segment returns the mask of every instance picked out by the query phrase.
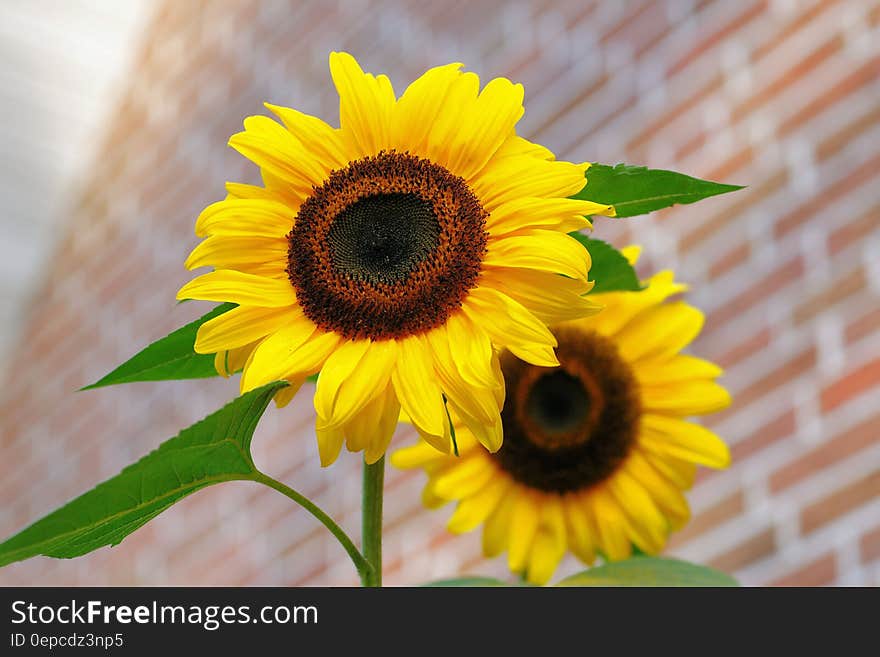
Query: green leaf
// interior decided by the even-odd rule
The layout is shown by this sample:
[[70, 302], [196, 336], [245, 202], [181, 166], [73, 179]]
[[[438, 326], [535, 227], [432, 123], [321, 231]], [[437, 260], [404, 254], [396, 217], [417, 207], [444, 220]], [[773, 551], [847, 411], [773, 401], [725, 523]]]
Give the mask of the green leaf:
[[258, 474], [250, 454], [250, 445], [255, 427], [275, 392], [288, 384], [276, 381], [246, 393], [164, 443], [154, 451], [120, 473], [48, 515], [0, 545], [0, 566], [39, 555], [61, 558], [77, 557], [107, 545], [117, 545], [127, 536], [176, 502], [204, 487], [226, 481], [253, 479]]
[[560, 581], [556, 586], [597, 587], [613, 586], [620, 587], [727, 587], [738, 586], [737, 581], [728, 575], [717, 570], [691, 563], [669, 558], [638, 556], [624, 561], [609, 563], [589, 569]]
[[459, 578], [440, 580], [423, 584], [422, 587], [504, 587], [509, 585], [501, 580], [488, 577], [478, 576], [465, 576]]
[[724, 184], [698, 179], [676, 172], [664, 170], [655, 170], [620, 163], [615, 166], [594, 163], [586, 172], [587, 185], [574, 197], [614, 206], [618, 218], [641, 215], [677, 204], [690, 204], [705, 198], [742, 189], [742, 186]]
[[577, 232], [569, 234], [582, 243], [587, 249], [590, 254], [592, 262], [589, 278], [596, 282], [590, 293], [599, 293], [617, 291], [640, 291], [642, 287], [634, 269], [622, 253], [604, 241], [586, 236]]
[[214, 364], [214, 354], [195, 354], [194, 345], [198, 328], [205, 322], [237, 306], [233, 303], [223, 303], [198, 319], [154, 342], [98, 381], [81, 389], [86, 390], [112, 385], [132, 382], [205, 378], [217, 376]]

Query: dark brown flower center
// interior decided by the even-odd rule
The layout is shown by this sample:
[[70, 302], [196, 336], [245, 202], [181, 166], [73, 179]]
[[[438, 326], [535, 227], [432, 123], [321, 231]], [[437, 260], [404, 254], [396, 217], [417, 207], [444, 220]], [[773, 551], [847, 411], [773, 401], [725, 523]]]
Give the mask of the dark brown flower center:
[[428, 160], [392, 151], [358, 160], [335, 172], [302, 204], [289, 237], [288, 274], [305, 314], [324, 330], [335, 331], [351, 339], [398, 339], [440, 326], [459, 305], [476, 282], [486, 248], [485, 211], [464, 180]]
[[560, 361], [559, 368], [536, 367], [507, 354], [502, 357], [502, 368], [508, 393], [502, 413], [504, 445], [492, 458], [515, 479], [526, 486], [544, 491], [562, 493], [585, 489], [606, 479], [618, 468], [635, 442], [640, 414], [640, 401], [637, 384], [629, 367], [621, 358], [613, 342], [595, 333], [567, 327], [555, 331], [559, 344], [557, 355]]

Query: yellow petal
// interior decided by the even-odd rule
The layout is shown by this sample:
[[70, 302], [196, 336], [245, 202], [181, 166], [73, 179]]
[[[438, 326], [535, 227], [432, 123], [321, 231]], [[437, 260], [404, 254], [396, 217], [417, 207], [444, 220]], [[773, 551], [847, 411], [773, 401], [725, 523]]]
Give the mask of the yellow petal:
[[487, 484], [495, 472], [493, 465], [486, 459], [484, 454], [477, 452], [467, 458], [451, 458], [448, 468], [434, 477], [434, 492], [438, 495], [451, 500], [467, 498]]
[[211, 266], [221, 269], [231, 269], [240, 264], [274, 263], [278, 269], [283, 271], [286, 265], [288, 248], [285, 238], [237, 235], [214, 235], [205, 239], [195, 247], [185, 262], [185, 267], [190, 270], [205, 266]]
[[443, 437], [448, 431], [448, 419], [442, 396], [442, 392], [437, 382], [429, 350], [419, 337], [410, 337], [398, 342], [398, 358], [391, 378], [394, 389], [403, 409], [419, 432], [431, 436]]
[[481, 286], [473, 289], [463, 303], [463, 309], [473, 322], [489, 333], [499, 338], [498, 343], [535, 344], [557, 345], [556, 339], [546, 326], [538, 320], [521, 304], [492, 288]]
[[716, 468], [726, 468], [730, 462], [730, 454], [726, 445], [710, 430], [699, 425], [679, 419], [650, 413], [642, 415], [639, 443], [642, 447], [656, 454], [665, 454], [705, 466]]
[[633, 367], [633, 373], [641, 385], [662, 385], [696, 379], [713, 379], [723, 374], [723, 370], [712, 362], [689, 355], [681, 354], [668, 358], [662, 358], [640, 361], [637, 367]]
[[275, 393], [274, 400], [277, 408], [283, 408], [290, 403], [305, 381], [307, 377], [299, 377], [288, 380], [289, 385]]
[[484, 522], [502, 501], [510, 488], [512, 482], [505, 476], [496, 476], [484, 487], [470, 496], [460, 501], [455, 511], [447, 523], [447, 528], [454, 533], [463, 533], [471, 531]]
[[569, 496], [564, 501], [563, 507], [565, 513], [567, 534], [569, 546], [572, 551], [580, 560], [589, 565], [595, 560], [595, 530], [592, 526], [589, 513], [585, 511], [579, 501], [579, 497]]
[[554, 160], [555, 156], [552, 151], [541, 145], [532, 142], [522, 137], [515, 134], [510, 134], [495, 153], [493, 160], [511, 157], [520, 157], [524, 156], [541, 160]]
[[546, 230], [530, 230], [490, 242], [488, 252], [482, 264], [487, 267], [515, 267], [555, 273], [586, 281], [591, 264], [590, 255], [581, 243], [567, 234]]
[[482, 545], [484, 556], [491, 558], [497, 556], [503, 552], [509, 545], [512, 531], [517, 529], [513, 526], [514, 506], [512, 498], [516, 491], [516, 487], [511, 487], [510, 491], [499, 504], [497, 504], [486, 520], [482, 537]]
[[658, 554], [663, 548], [668, 530], [668, 523], [644, 487], [629, 474], [625, 469], [621, 468], [611, 477], [607, 480], [608, 489], [615, 498], [627, 519], [630, 539], [644, 552], [648, 554]]
[[305, 114], [294, 109], [264, 103], [265, 107], [275, 114], [289, 131], [302, 143], [306, 150], [322, 160], [328, 170], [342, 168], [348, 164], [348, 158], [346, 157], [344, 141], [339, 130], [333, 128], [319, 118]]
[[390, 443], [397, 425], [400, 408], [400, 404], [392, 388], [387, 386], [385, 393], [372, 401], [371, 405], [382, 404], [378, 419], [373, 426], [373, 431], [370, 439], [366, 446], [364, 457], [367, 464], [372, 464], [379, 460], [385, 453]]
[[508, 555], [508, 567], [512, 572], [521, 573], [526, 570], [529, 555], [538, 526], [540, 517], [537, 501], [530, 491], [519, 489], [514, 491], [510, 503], [513, 507], [513, 517], [510, 529], [510, 541]]
[[268, 337], [257, 347], [249, 364], [245, 367], [241, 383], [243, 392], [247, 391], [276, 380], [311, 374], [318, 371], [340, 341], [340, 336], [334, 333], [325, 333], [313, 328], [310, 334], [308, 324], [303, 323], [297, 327], [289, 326]]
[[645, 385], [641, 386], [642, 404], [644, 411], [682, 416], [700, 415], [715, 412], [723, 409], [730, 405], [731, 397], [725, 388], [715, 382], [703, 380], [673, 382], [663, 385]]
[[614, 561], [625, 559], [631, 555], [632, 549], [628, 534], [627, 522], [623, 512], [606, 487], [600, 486], [589, 492], [590, 505], [586, 507], [592, 515], [593, 524], [596, 527], [602, 551], [607, 559]]
[[578, 231], [591, 226], [588, 216], [600, 213], [609, 207], [588, 201], [566, 198], [544, 198], [524, 197], [511, 200], [499, 206], [492, 211], [487, 221], [487, 228], [493, 236], [501, 235], [532, 228], [537, 228], [567, 232]]
[[304, 147], [302, 143], [281, 125], [266, 116], [252, 116], [244, 120], [245, 130], [230, 137], [229, 145], [263, 169], [285, 181], [296, 190], [297, 194], [308, 194], [313, 186], [319, 186], [326, 180], [329, 170], [323, 163]]
[[408, 151], [414, 154], [428, 156], [427, 140], [439, 113], [448, 107], [446, 100], [451, 86], [461, 75], [461, 63], [452, 63], [447, 65], [431, 68], [409, 85], [397, 102], [393, 112], [392, 131], [392, 146], [401, 152]]
[[596, 314], [603, 308], [591, 298], [584, 295], [592, 288], [592, 283], [587, 284], [581, 280], [569, 278], [561, 275], [529, 269], [498, 267], [482, 272], [481, 282], [488, 287], [493, 288], [519, 302], [543, 322], [551, 325]]
[[426, 442], [419, 441], [414, 445], [396, 450], [391, 456], [391, 462], [393, 466], [402, 469], [408, 469], [424, 467], [430, 464], [445, 462], [447, 458]]
[[483, 205], [490, 213], [503, 204], [524, 197], [555, 198], [564, 198], [572, 196], [583, 188], [586, 165], [557, 161], [547, 161], [531, 157], [516, 157], [494, 158], [470, 181], [473, 190]]
[[[360, 405], [348, 403], [348, 412], [345, 418], [337, 417], [334, 411], [340, 387], [343, 381], [351, 376], [363, 356], [370, 347], [370, 340], [347, 340], [341, 342], [326, 360], [318, 377], [314, 399], [314, 406], [323, 426], [339, 426], [349, 419]], [[367, 400], [363, 400], [362, 406]]]
[[605, 306], [605, 310], [597, 315], [593, 321], [594, 328], [604, 335], [615, 335], [646, 308], [660, 304], [669, 297], [687, 289], [686, 285], [675, 282], [673, 272], [669, 271], [662, 271], [649, 279], [647, 287], [641, 291], [635, 292], [619, 292], [597, 295], [595, 300]]
[[231, 270], [218, 270], [201, 275], [183, 286], [177, 294], [177, 299], [196, 299], [208, 301], [230, 302], [248, 306], [273, 307], [293, 306], [296, 302], [295, 293], [289, 281], [267, 278]]
[[491, 341], [487, 335], [479, 325], [473, 322], [464, 313], [454, 313], [447, 320], [445, 327], [451, 356], [460, 374], [466, 382], [476, 386], [487, 387], [492, 387], [498, 384], [491, 366], [493, 353]]
[[651, 357], [655, 358], [674, 355], [692, 341], [700, 332], [705, 318], [699, 310], [683, 302], [673, 302], [649, 308], [640, 313], [618, 333], [619, 348], [623, 356], [630, 361]]
[[340, 118], [341, 130], [358, 156], [374, 155], [390, 145], [390, 130], [391, 118], [395, 103], [394, 91], [387, 76], [381, 75], [377, 77], [364, 73], [358, 63], [350, 54], [343, 52], [331, 52], [329, 60], [330, 72], [340, 98]]
[[624, 467], [649, 493], [662, 512], [669, 518], [673, 529], [677, 529], [683, 526], [689, 518], [690, 513], [688, 503], [681, 490], [655, 468], [651, 464], [638, 450], [632, 450], [627, 459]]
[[332, 464], [337, 459], [342, 447], [344, 439], [342, 428], [324, 428], [316, 425], [316, 436], [321, 465], [322, 467], [326, 467]]
[[209, 235], [242, 235], [285, 238], [292, 228], [296, 211], [282, 203], [272, 200], [246, 198], [244, 199], [229, 199], [209, 205], [199, 216], [195, 225], [195, 234], [201, 237]]
[[565, 519], [560, 498], [556, 496], [545, 496], [540, 509], [541, 518], [538, 530], [534, 538], [529, 558], [527, 573], [527, 580], [531, 583], [537, 585], [544, 585], [549, 581], [566, 552], [566, 540]]
[[267, 308], [239, 306], [205, 322], [198, 329], [194, 347], [196, 353], [210, 353], [237, 348], [253, 342], [275, 331], [303, 313], [299, 305], [288, 308]]
[[457, 131], [451, 133], [445, 145], [446, 158], [444, 163], [451, 172], [467, 180], [483, 168], [513, 130], [524, 111], [522, 102], [524, 93], [522, 85], [513, 83], [503, 78], [495, 78], [487, 84], [462, 118]]

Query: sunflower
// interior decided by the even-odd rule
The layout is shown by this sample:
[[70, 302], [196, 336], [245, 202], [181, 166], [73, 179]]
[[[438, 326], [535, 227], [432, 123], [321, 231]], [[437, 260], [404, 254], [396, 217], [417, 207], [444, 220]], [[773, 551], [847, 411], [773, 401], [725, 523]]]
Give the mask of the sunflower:
[[[466, 426], [456, 426], [460, 458], [440, 454], [423, 443], [394, 452], [391, 463], [403, 468], [424, 467], [429, 477], [422, 500], [431, 508], [458, 501], [447, 527], [458, 534], [483, 526], [483, 551], [490, 558], [507, 550], [509, 568], [537, 584], [547, 583], [567, 550], [590, 565], [598, 554], [611, 561], [627, 558], [635, 547], [647, 554], [659, 554], [670, 531], [682, 527], [690, 513], [683, 491], [691, 486], [698, 464], [721, 469], [729, 464], [729, 450], [713, 432], [684, 418], [719, 410], [730, 404], [729, 394], [714, 381], [722, 370], [708, 361], [678, 353], [699, 334], [704, 316], [692, 306], [666, 298], [684, 289], [667, 270], [651, 278], [645, 290], [594, 295], [606, 308], [598, 315], [556, 326], [558, 367], [550, 368], [523, 361], [508, 351], [501, 355], [501, 366], [509, 393], [502, 413], [505, 442], [495, 454], [482, 449]], [[624, 251], [634, 261], [638, 250], [631, 248]]]
[[215, 355], [217, 371], [226, 375], [241, 369], [242, 392], [278, 379], [291, 382], [275, 401], [286, 404], [307, 377], [320, 371], [314, 398], [318, 442], [322, 465], [333, 463], [344, 444], [373, 463], [383, 455], [402, 411], [429, 445], [447, 453], [451, 450], [450, 411], [491, 451], [499, 449], [503, 438], [500, 414], [504, 393], [498, 355], [503, 348], [534, 365], [554, 366], [556, 341], [546, 324], [591, 315], [598, 307], [583, 296], [588, 290], [589, 253], [567, 233], [590, 225], [585, 216], [614, 213], [610, 206], [568, 198], [583, 188], [588, 165], [556, 161], [551, 152], [514, 134], [523, 110], [523, 87], [500, 77], [480, 88], [478, 77], [453, 63], [428, 70], [397, 98], [387, 76], [366, 74], [347, 53], [330, 53], [330, 72], [340, 97], [340, 129], [292, 109], [267, 105], [283, 125], [263, 116], [248, 117], [229, 145], [259, 166], [264, 186], [227, 184], [227, 198], [206, 208], [196, 220], [196, 234], [204, 239], [185, 261], [188, 268], [215, 267], [182, 287], [177, 297], [234, 303], [238, 306], [200, 326], [195, 351]]

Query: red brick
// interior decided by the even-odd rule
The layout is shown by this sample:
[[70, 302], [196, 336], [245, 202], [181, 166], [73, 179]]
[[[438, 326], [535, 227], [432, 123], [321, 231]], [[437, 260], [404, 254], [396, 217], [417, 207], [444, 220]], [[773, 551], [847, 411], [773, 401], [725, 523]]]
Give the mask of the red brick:
[[711, 560], [708, 565], [715, 568], [729, 573], [756, 562], [769, 556], [777, 549], [776, 539], [772, 528], [767, 528], [750, 537]]
[[770, 297], [804, 275], [804, 264], [802, 259], [799, 255], [781, 264], [774, 270], [762, 278], [757, 275], [750, 277], [755, 282], [708, 316], [706, 322], [706, 331], [712, 330], [740, 315], [759, 303]]
[[815, 347], [811, 346], [759, 379], [751, 383], [743, 390], [734, 392], [732, 407], [713, 415], [715, 422], [731, 417], [753, 402], [771, 393], [779, 388], [800, 378], [815, 367], [816, 361], [816, 352]]
[[844, 38], [840, 35], [835, 35], [802, 58], [795, 60], [790, 68], [768, 85], [755, 94], [750, 96], [732, 111], [731, 122], [736, 123], [782, 92], [791, 85], [809, 75], [811, 71], [834, 54], [841, 50]]
[[815, 19], [818, 15], [839, 4], [839, 0], [819, 0], [808, 7], [799, 5], [792, 21], [776, 32], [773, 39], [769, 39], [763, 44], [757, 46], [751, 55], [752, 61], [759, 66], [767, 56], [779, 48], [792, 36]]
[[764, 327], [756, 333], [743, 340], [713, 359], [718, 365], [724, 368], [728, 368], [764, 349], [770, 344], [770, 332], [769, 328]]
[[670, 67], [668, 74], [670, 78], [681, 71], [690, 63], [701, 56], [724, 40], [733, 35], [761, 14], [766, 9], [766, 2], [762, 1], [753, 4], [744, 11], [717, 30], [712, 32], [697, 42]]
[[848, 246], [862, 239], [874, 231], [880, 230], [880, 204], [876, 204], [863, 214], [843, 225], [831, 230], [828, 240], [830, 254], [835, 255]]
[[711, 263], [708, 274], [711, 281], [733, 269], [746, 263], [751, 253], [751, 246], [747, 241], [729, 250]]
[[762, 177], [761, 181], [737, 192], [729, 198], [733, 201], [724, 210], [695, 225], [694, 229], [686, 232], [680, 240], [680, 246], [682, 251], [690, 251], [731, 223], [740, 222], [745, 214], [768, 196], [776, 192], [787, 184], [789, 177], [788, 170], [781, 170]]
[[855, 294], [865, 289], [868, 283], [866, 271], [861, 267], [833, 281], [828, 288], [821, 290], [796, 307], [793, 313], [793, 318], [795, 325], [801, 324], [826, 311], [836, 303], [840, 303]]
[[864, 534], [859, 541], [861, 558], [863, 563], [870, 563], [880, 558], [880, 526]]
[[745, 509], [745, 497], [742, 490], [737, 490], [734, 494], [730, 495], [715, 503], [698, 514], [694, 515], [684, 528], [670, 536], [669, 547], [673, 549], [717, 527], [743, 513]]
[[800, 108], [800, 110], [790, 117], [780, 126], [778, 134], [783, 137], [826, 110], [835, 103], [840, 102], [853, 91], [877, 79], [880, 74], [880, 57], [874, 57], [828, 89], [816, 99]]
[[816, 159], [821, 162], [833, 156], [854, 140], [859, 138], [861, 134], [875, 127], [880, 121], [880, 105], [876, 105], [867, 112], [841, 128], [818, 144], [816, 148]]
[[769, 479], [770, 489], [775, 494], [790, 487], [871, 445], [880, 440], [880, 415], [875, 415], [869, 419], [785, 465], [772, 474]]
[[710, 97], [721, 89], [724, 81], [723, 76], [717, 75], [697, 91], [651, 122], [637, 134], [635, 138], [628, 142], [625, 148], [629, 151], [636, 151], [647, 141], [659, 135], [674, 121], [689, 112], [701, 102]]
[[803, 534], [809, 534], [819, 529], [880, 496], [880, 469], [862, 478], [849, 483], [825, 498], [806, 507], [801, 514], [801, 523]]
[[837, 576], [837, 561], [835, 555], [830, 552], [790, 573], [771, 582], [771, 586], [798, 587], [814, 587], [830, 585], [834, 582]]
[[856, 168], [856, 170], [844, 176], [830, 187], [824, 189], [818, 197], [811, 198], [795, 208], [777, 221], [774, 227], [774, 236], [778, 239], [799, 227], [818, 213], [852, 192], [863, 184], [876, 177], [880, 167], [880, 154], [871, 160]]
[[793, 434], [795, 429], [795, 416], [793, 410], [788, 410], [784, 413], [731, 446], [731, 457], [733, 463], [737, 463]]
[[880, 358], [876, 358], [855, 370], [850, 372], [822, 390], [821, 397], [821, 407], [823, 412], [827, 413], [844, 403], [880, 385]]
[[847, 325], [844, 333], [847, 346], [880, 331], [880, 307], [866, 313]]

